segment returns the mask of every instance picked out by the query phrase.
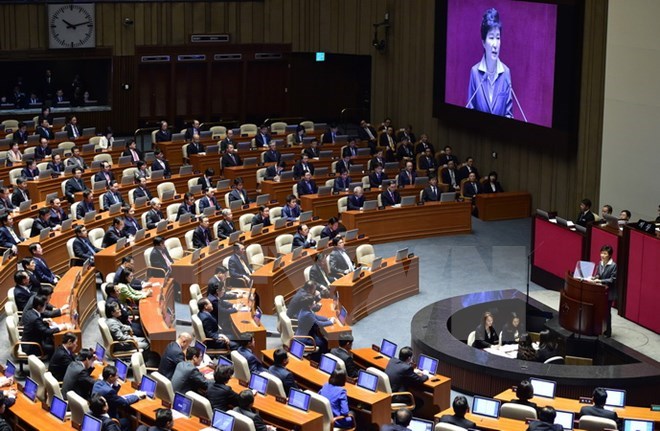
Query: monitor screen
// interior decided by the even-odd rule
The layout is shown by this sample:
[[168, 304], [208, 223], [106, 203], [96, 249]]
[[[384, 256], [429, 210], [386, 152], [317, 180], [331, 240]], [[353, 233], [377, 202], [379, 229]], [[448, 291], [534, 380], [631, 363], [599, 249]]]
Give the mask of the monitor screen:
[[302, 359], [304, 354], [305, 345], [301, 342], [297, 340], [293, 339], [292, 339], [290, 344], [289, 353], [290, 353], [295, 357], [299, 359]]
[[67, 409], [67, 402], [61, 398], [57, 396], [53, 396], [51, 403], [50, 409], [50, 413], [61, 421], [65, 420]]
[[219, 356], [218, 359], [218, 365], [231, 366], [233, 366], [233, 362], [226, 358], [222, 356]]
[[407, 427], [411, 431], [433, 431], [434, 427], [433, 422], [415, 417], [411, 421]]
[[624, 424], [623, 431], [653, 431], [654, 422], [648, 421], [633, 419], [625, 419]]
[[473, 400], [472, 413], [475, 414], [495, 418], [499, 418], [499, 412], [500, 402], [494, 399], [475, 396]]
[[362, 388], [370, 391], [375, 392], [377, 388], [378, 382], [378, 377], [375, 375], [362, 370], [359, 370], [357, 385]]
[[434, 358], [424, 355], [419, 355], [418, 368], [431, 374], [436, 374], [437, 369], [438, 365], [438, 360]]
[[288, 405], [302, 410], [304, 411], [308, 411], [311, 398], [309, 394], [291, 387], [288, 400]]
[[198, 340], [195, 340], [195, 344], [194, 347], [200, 352], [202, 357], [205, 355], [207, 347], [206, 346], [206, 345]]
[[95, 353], [97, 362], [98, 361], [103, 362], [105, 357], [105, 349], [101, 344], [97, 343], [96, 344]]
[[125, 381], [126, 381], [127, 374], [128, 370], [128, 365], [124, 362], [120, 360], [116, 360], [115, 362], [115, 366], [117, 370], [117, 375], [120, 380]]
[[26, 397], [32, 401], [35, 401], [35, 399], [38, 387], [37, 383], [33, 380], [31, 378], [27, 377], [24, 385], [23, 392], [26, 396]]
[[250, 389], [255, 390], [265, 396], [267, 389], [268, 383], [268, 379], [257, 374], [252, 373], [250, 378], [249, 387]]
[[85, 414], [83, 418], [81, 426], [80, 431], [101, 431], [102, 422], [89, 414]]
[[220, 431], [233, 431], [234, 425], [234, 417], [220, 410], [215, 409], [213, 413], [212, 421], [211, 423], [212, 427]]
[[529, 379], [532, 384], [534, 392], [534, 396], [538, 396], [548, 398], [554, 398], [555, 396], [556, 382], [552, 381], [533, 378]]
[[10, 377], [14, 376], [16, 368], [14, 364], [9, 360], [6, 361], [5, 372], [4, 374], [6, 377]]
[[345, 307], [343, 306], [341, 306], [340, 312], [338, 317], [339, 319], [342, 324], [346, 324], [347, 311]]
[[144, 375], [142, 378], [139, 388], [140, 391], [145, 392], [148, 397], [153, 399], [154, 397], [155, 392], [156, 388], [156, 381], [148, 376]]
[[574, 425], [574, 413], [572, 412], [564, 411], [560, 410], [556, 410], [556, 416], [554, 424], [561, 424], [564, 430], [572, 430]]
[[394, 357], [396, 353], [397, 345], [386, 339], [383, 339], [381, 343], [380, 350], [381, 354], [390, 358]]
[[335, 370], [338, 362], [331, 358], [326, 355], [322, 355], [320, 359], [319, 366], [319, 370], [320, 370], [328, 374], [332, 374]]
[[606, 388], [607, 397], [605, 405], [613, 407], [620, 407], [620, 408], [625, 406], [626, 394], [626, 390], [608, 389]]
[[192, 407], [193, 403], [192, 399], [181, 393], [177, 392], [174, 397], [172, 405], [173, 410], [175, 410], [180, 413], [188, 417], [191, 415]]

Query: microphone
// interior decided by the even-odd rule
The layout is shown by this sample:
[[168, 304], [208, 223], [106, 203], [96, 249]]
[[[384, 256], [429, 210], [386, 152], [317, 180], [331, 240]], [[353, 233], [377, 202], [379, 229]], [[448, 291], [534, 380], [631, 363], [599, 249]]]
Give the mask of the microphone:
[[519, 101], [514, 90], [513, 89], [512, 85], [510, 85], [512, 94], [521, 113], [525, 122], [529, 122], [528, 121], [523, 110]]
[[465, 107], [465, 108], [469, 108], [470, 105], [472, 101], [476, 95], [478, 91], [482, 88], [483, 84], [487, 77], [487, 74], [484, 73], [484, 75], [480, 82], [480, 83], [472, 94], [467, 103]]

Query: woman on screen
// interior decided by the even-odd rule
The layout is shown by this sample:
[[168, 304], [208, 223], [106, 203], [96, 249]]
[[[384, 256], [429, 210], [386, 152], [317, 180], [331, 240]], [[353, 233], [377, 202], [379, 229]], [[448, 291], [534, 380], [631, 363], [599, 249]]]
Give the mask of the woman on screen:
[[490, 347], [499, 343], [499, 338], [496, 330], [494, 329], [493, 324], [494, 320], [493, 315], [489, 312], [485, 312], [483, 316], [482, 324], [478, 325], [475, 331], [475, 340], [472, 347], [484, 349]]
[[511, 76], [510, 70], [499, 58], [501, 43], [501, 31], [502, 27], [498, 11], [492, 7], [484, 13], [481, 26], [481, 37], [484, 50], [484, 55], [480, 61], [471, 68], [468, 93], [467, 108], [506, 117], [513, 118], [513, 106]]
[[607, 286], [608, 290], [608, 300], [610, 307], [608, 307], [607, 322], [607, 327], [604, 333], [604, 337], [611, 337], [611, 305], [616, 301], [617, 297], [616, 279], [617, 275], [617, 266], [612, 259], [613, 249], [611, 245], [603, 245], [600, 250], [600, 261], [596, 268], [596, 272], [592, 279], [598, 283]]

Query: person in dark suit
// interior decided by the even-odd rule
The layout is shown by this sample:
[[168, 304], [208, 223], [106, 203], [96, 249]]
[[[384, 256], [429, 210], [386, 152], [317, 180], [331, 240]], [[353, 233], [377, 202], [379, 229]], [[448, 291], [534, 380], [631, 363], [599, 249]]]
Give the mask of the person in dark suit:
[[457, 166], [459, 165], [459, 160], [457, 156], [451, 153], [453, 152], [452, 148], [450, 145], [446, 145], [444, 149], [444, 153], [440, 155], [439, 160], [438, 159], [440, 166], [448, 166], [450, 161], [452, 161], [456, 167]]
[[355, 266], [348, 255], [345, 249], [344, 239], [339, 234], [332, 239], [333, 251], [330, 253], [328, 262], [330, 275], [338, 278], [351, 272], [355, 269]]
[[215, 212], [221, 210], [221, 207], [215, 195], [215, 188], [210, 188], [205, 191], [205, 196], [199, 200], [199, 210], [201, 214], [207, 208], [213, 208]]
[[423, 190], [422, 195], [422, 201], [424, 202], [435, 201], [439, 201], [440, 199], [441, 192], [437, 184], [437, 177], [432, 175], [429, 179], [429, 183], [427, 187]]
[[52, 151], [48, 145], [48, 139], [41, 137], [39, 145], [35, 149], [34, 153], [34, 157], [38, 162], [52, 155]]
[[335, 169], [336, 173], [340, 174], [344, 172], [348, 172], [350, 171], [350, 167], [352, 164], [351, 160], [349, 156], [345, 156], [347, 157], [344, 157], [340, 160], [336, 162]]
[[154, 152], [155, 159], [152, 163], [151, 168], [152, 172], [162, 170], [165, 172], [163, 174], [164, 178], [169, 178], [172, 174], [170, 166], [168, 161], [166, 160], [164, 155], [160, 149], [155, 149]]
[[520, 382], [516, 388], [516, 399], [510, 401], [517, 404], [525, 405], [534, 408], [537, 412], [538, 416], [538, 405], [530, 400], [534, 397], [534, 392], [532, 383], [529, 379], [525, 379]]
[[454, 412], [453, 415], [446, 414], [441, 417], [439, 421], [443, 423], [447, 423], [458, 426], [462, 428], [469, 429], [475, 429], [477, 424], [465, 418], [465, 414], [469, 412], [469, 405], [466, 397], [461, 395], [455, 397], [452, 404], [452, 408]]
[[251, 389], [245, 389], [239, 394], [238, 405], [232, 410], [247, 417], [254, 423], [255, 431], [267, 431], [271, 430], [261, 417], [258, 411], [253, 408], [254, 400], [254, 395]]
[[289, 318], [296, 319], [304, 306], [305, 299], [309, 297], [313, 298], [315, 302], [314, 306], [312, 308], [313, 311], [318, 311], [322, 308], [318, 302], [321, 298], [320, 294], [317, 294], [317, 287], [315, 282], [310, 280], [304, 283], [303, 286], [299, 288], [288, 303], [286, 313]]
[[229, 144], [225, 153], [222, 157], [221, 162], [223, 168], [228, 167], [238, 166], [242, 165], [242, 161], [239, 155], [235, 153], [234, 146]]
[[298, 220], [301, 215], [302, 210], [299, 204], [298, 200], [295, 195], [292, 194], [286, 197], [286, 205], [282, 208], [281, 217], [286, 219], [288, 221], [294, 221]]
[[309, 229], [306, 224], [302, 224], [298, 226], [296, 234], [293, 237], [293, 242], [292, 244], [293, 248], [302, 247], [306, 249], [311, 248], [316, 246], [316, 242], [309, 234]]
[[59, 176], [64, 174], [65, 168], [64, 164], [62, 163], [60, 154], [56, 154], [52, 156], [52, 161], [48, 162], [47, 165], [47, 169], [51, 170], [52, 172], [53, 177]]
[[427, 149], [431, 150], [431, 153], [434, 158], [435, 156], [435, 151], [433, 145], [429, 142], [428, 141], [428, 137], [425, 133], [420, 136], [420, 140], [415, 148], [415, 154], [423, 153], [427, 153], [426, 152]]
[[339, 233], [339, 220], [335, 217], [331, 217], [326, 225], [322, 230], [320, 236], [322, 238], [328, 237], [332, 241]]
[[348, 196], [347, 203], [347, 208], [349, 211], [354, 210], [360, 210], [364, 206], [365, 196], [364, 198], [363, 188], [360, 186], [356, 186], [353, 191], [353, 194]]
[[432, 153], [430, 148], [427, 148], [423, 155], [419, 159], [419, 169], [425, 171], [429, 177], [436, 176], [438, 167], [438, 164]]
[[62, 343], [55, 350], [48, 366], [48, 371], [52, 373], [53, 377], [58, 381], [63, 381], [65, 375], [69, 364], [75, 360], [75, 351], [77, 350], [78, 342], [77, 336], [71, 332], [66, 332], [62, 337]]
[[351, 182], [351, 179], [348, 174], [348, 171], [342, 171], [340, 175], [335, 178], [333, 185], [333, 192], [342, 192], [348, 190]]
[[124, 234], [130, 236], [134, 236], [142, 227], [138, 221], [135, 217], [135, 209], [130, 206], [123, 206], [122, 210], [124, 225]]
[[493, 171], [488, 174], [488, 180], [482, 187], [483, 193], [500, 193], [504, 192], [502, 187], [498, 180], [497, 172]]
[[100, 171], [95, 174], [93, 178], [93, 183], [100, 182], [105, 182], [106, 188], [111, 182], [115, 180], [114, 174], [111, 170], [111, 165], [107, 162], [102, 162], [100, 167]]
[[322, 140], [321, 144], [331, 143], [335, 143], [338, 132], [338, 128], [335, 124], [331, 124], [327, 131], [323, 134]]
[[88, 169], [87, 165], [80, 153], [80, 147], [72, 147], [72, 154], [66, 161], [66, 166], [76, 166], [83, 170]]
[[544, 363], [547, 359], [552, 358], [557, 356], [561, 356], [558, 344], [556, 338], [549, 330], [545, 329], [539, 333], [539, 347], [536, 353], [536, 361], [539, 362]]
[[126, 142], [125, 149], [120, 156], [125, 157], [131, 157], [131, 161], [134, 166], [140, 161], [144, 161], [144, 156], [143, 152], [137, 149], [137, 145], [135, 139], [131, 138]]
[[47, 119], [43, 118], [40, 123], [36, 128], [35, 130], [35, 134], [39, 135], [41, 138], [45, 138], [46, 140], [50, 140], [54, 139], [54, 134], [51, 129], [51, 127]]
[[213, 409], [217, 409], [224, 411], [238, 405], [238, 394], [227, 384], [235, 371], [232, 365], [219, 365], [215, 370], [213, 376], [214, 380], [213, 384], [209, 385], [206, 396], [210, 402]]
[[348, 139], [348, 145], [343, 148], [342, 153], [342, 157], [349, 157], [352, 159], [358, 156], [358, 150], [356, 140], [353, 136]]
[[607, 327], [604, 333], [605, 337], [611, 337], [612, 332], [611, 317], [611, 306], [613, 306], [618, 297], [618, 291], [616, 282], [617, 276], [617, 264], [612, 260], [613, 248], [611, 245], [603, 245], [600, 250], [600, 261], [597, 266], [595, 275], [592, 278], [593, 281], [607, 287], [608, 291], [608, 300], [610, 307], [608, 307], [607, 320]]
[[474, 159], [469, 155], [466, 159], [465, 163], [459, 170], [459, 177], [461, 180], [465, 178], [469, 178], [469, 174], [474, 172], [478, 181], [480, 177], [478, 170], [474, 165]]
[[276, 376], [282, 381], [286, 395], [289, 394], [291, 388], [295, 388], [298, 389], [299, 387], [295, 381], [294, 375], [286, 367], [289, 361], [288, 354], [284, 348], [277, 348], [273, 354], [273, 364], [268, 369], [269, 373]]
[[27, 180], [34, 180], [39, 178], [39, 174], [40, 172], [36, 165], [36, 159], [25, 159], [25, 165], [21, 172], [21, 176]]
[[41, 347], [41, 349], [33, 345], [27, 344], [22, 345], [23, 351], [28, 355], [34, 354], [40, 357], [42, 350], [46, 359], [50, 359], [54, 351], [54, 344], [53, 335], [66, 327], [67, 329], [71, 329], [66, 323], [61, 326], [55, 324], [51, 327], [45, 323], [41, 314], [44, 310], [47, 302], [46, 298], [42, 296], [37, 296], [33, 301], [33, 309], [28, 311], [22, 316], [23, 330], [21, 341], [26, 342], [37, 342]]
[[[295, 332], [296, 336], [307, 336], [312, 337], [318, 350], [310, 356], [317, 362], [321, 355], [328, 352], [328, 342], [324, 335], [321, 333], [320, 328], [333, 325], [335, 321], [334, 317], [330, 319], [324, 316], [314, 313], [317, 306], [315, 297], [311, 296], [306, 296], [302, 301], [301, 308], [298, 314], [298, 326]], [[311, 340], [301, 337], [300, 341], [307, 345], [311, 345]]]
[[[409, 391], [412, 387], [421, 388], [423, 384], [429, 377], [421, 373], [415, 372], [412, 362], [413, 352], [411, 348], [406, 346], [400, 349], [398, 358], [391, 358], [384, 372], [388, 375], [393, 392], [400, 392]], [[415, 397], [417, 412], [424, 404], [422, 400]], [[393, 402], [402, 402], [400, 397], [393, 397]]]
[[193, 236], [193, 247], [199, 249], [208, 246], [212, 240], [212, 236], [209, 227], [209, 218], [205, 216], [201, 216], [199, 222], [199, 226], [194, 229]]
[[109, 416], [109, 404], [103, 396], [96, 394], [89, 399], [89, 409], [92, 416], [101, 421], [100, 431], [121, 431], [121, 424]]
[[383, 206], [392, 206], [396, 204], [401, 204], [401, 197], [397, 189], [397, 185], [395, 181], [391, 181], [388, 186], [387, 190], [383, 191], [380, 196], [381, 196], [381, 202]]
[[409, 425], [412, 419], [412, 414], [409, 410], [405, 408], [398, 409], [395, 414], [394, 424], [386, 424], [381, 427], [381, 431], [409, 431], [408, 425]]
[[387, 161], [394, 161], [394, 157], [396, 153], [396, 145], [393, 128], [388, 126], [379, 136], [379, 146], [385, 148], [386, 156]]
[[242, 178], [236, 178], [234, 181], [234, 187], [229, 194], [229, 202], [240, 200], [243, 205], [251, 203], [249, 198], [246, 190], [245, 190]]
[[315, 182], [312, 178], [311, 172], [306, 172], [303, 178], [297, 185], [298, 197], [310, 194], [314, 194], [318, 193], [318, 188]]
[[83, 348], [78, 353], [74, 361], [69, 364], [62, 380], [62, 394], [66, 399], [68, 391], [73, 391], [77, 394], [85, 399], [90, 399], [93, 386], [96, 381], [91, 375], [94, 368], [94, 359], [102, 360], [105, 358], [95, 358], [95, 354], [93, 350], [87, 348]]
[[296, 126], [296, 131], [293, 135], [293, 141], [295, 145], [302, 145], [304, 141], [305, 135], [305, 128], [301, 125]]
[[226, 137], [220, 141], [220, 151], [224, 153], [229, 145], [235, 146], [235, 142], [233, 138], [233, 131], [232, 129], [228, 129], [226, 133]]
[[81, 136], [81, 130], [82, 130], [78, 124], [78, 121], [76, 116], [71, 116], [68, 123], [65, 127], [65, 130], [69, 139], [74, 139], [74, 140]]
[[18, 311], [22, 312], [30, 299], [32, 295], [30, 287], [30, 282], [28, 273], [25, 271], [17, 271], [14, 275], [14, 281], [15, 285], [14, 290], [14, 299]]
[[30, 199], [29, 191], [27, 189], [27, 179], [24, 177], [20, 177], [16, 179], [16, 186], [11, 196], [11, 202], [16, 208], [20, 206], [21, 203]]
[[187, 148], [187, 152], [188, 156], [196, 154], [203, 154], [205, 153], [205, 149], [203, 145], [200, 141], [200, 136], [196, 134], [193, 136], [191, 141]]
[[473, 347], [482, 349], [490, 347], [493, 345], [498, 344], [499, 339], [497, 331], [494, 329], [493, 325], [494, 319], [492, 313], [488, 312], [484, 313], [482, 321], [477, 327], [475, 331], [475, 340], [471, 347]]
[[125, 202], [119, 191], [119, 185], [116, 180], [112, 180], [107, 188], [107, 192], [103, 196], [103, 201], [105, 210], [109, 210], [110, 207], [115, 204], [121, 204], [121, 206], [125, 206]]
[[303, 153], [300, 161], [295, 164], [293, 168], [294, 178], [299, 179], [303, 177], [306, 172], [310, 172], [313, 176], [315, 168], [313, 164], [309, 162], [309, 154]]
[[268, 145], [269, 149], [264, 153], [264, 163], [276, 163], [280, 161], [281, 159], [281, 153], [276, 149], [276, 145], [275, 141], [270, 141]]
[[206, 192], [209, 188], [213, 188], [213, 177], [215, 174], [215, 172], [213, 168], [207, 168], [202, 176], [199, 177], [197, 181], [197, 185], [201, 185], [202, 187], [202, 191]]
[[161, 357], [158, 369], [158, 372], [169, 379], [171, 379], [177, 364], [184, 360], [184, 351], [191, 345], [193, 338], [189, 332], [181, 332], [178, 336], [176, 340], [169, 343], [166, 348]]
[[155, 133], [156, 142], [168, 142], [172, 141], [172, 134], [168, 129], [168, 124], [166, 121], [162, 121], [160, 127], [160, 128], [156, 134]]
[[378, 148], [375, 153], [373, 158], [369, 160], [368, 167], [371, 171], [374, 171], [377, 165], [379, 165], [384, 168], [386, 161], [384, 157], [383, 156], [383, 152], [381, 148]]
[[350, 333], [340, 333], [338, 342], [340, 346], [331, 349], [330, 353], [338, 357], [344, 361], [348, 377], [357, 378], [360, 368], [355, 363], [351, 351], [354, 339]]
[[35, 269], [34, 273], [40, 283], [46, 283], [54, 285], [59, 281], [59, 277], [54, 274], [51, 270], [48, 265], [43, 258], [43, 249], [40, 243], [37, 242], [30, 244], [29, 249], [34, 261], [35, 265]]
[[115, 217], [113, 220], [112, 225], [105, 233], [102, 242], [102, 248], [106, 248], [117, 243], [120, 238], [126, 237], [123, 231], [124, 227], [123, 219], [119, 217]]
[[240, 334], [240, 339], [238, 343], [239, 347], [238, 346], [237, 352], [243, 356], [247, 360], [249, 368], [251, 373], [260, 373], [267, 370], [262, 361], [253, 353], [256, 349], [254, 336], [251, 332], [248, 332]]
[[555, 409], [551, 406], [546, 406], [539, 411], [538, 416], [538, 420], [531, 421], [528, 426], [527, 431], [562, 431], [563, 429], [562, 424], [554, 424], [556, 413]]
[[376, 140], [377, 134], [374, 128], [368, 123], [364, 120], [360, 120], [360, 126], [358, 130], [358, 138], [362, 141], [368, 141], [369, 147], [373, 149], [376, 148]]
[[607, 400], [607, 393], [605, 389], [601, 387], [598, 387], [593, 390], [592, 397], [593, 405], [587, 406], [583, 406], [580, 410], [580, 416], [584, 416], [586, 415], [599, 417], [609, 419], [615, 421], [619, 427], [621, 426], [619, 418], [616, 412], [605, 408], [605, 404]]
[[215, 271], [220, 274], [221, 284], [215, 281], [208, 286], [207, 293], [207, 299], [211, 302], [213, 317], [217, 316], [217, 321], [220, 327], [229, 329], [233, 326], [231, 315], [239, 311], [229, 299], [236, 299], [239, 294], [226, 294], [225, 285], [224, 281], [226, 272]]
[[200, 135], [201, 132], [200, 128], [200, 124], [199, 120], [195, 119], [194, 119], [191, 124], [186, 130], [184, 136], [185, 141], [192, 140], [192, 139], [194, 135]]
[[222, 212], [223, 219], [218, 226], [217, 231], [217, 235], [221, 240], [228, 238], [230, 234], [236, 231], [236, 228], [233, 222], [233, 215], [230, 208], [224, 208]]
[[83, 181], [82, 176], [83, 170], [76, 166], [73, 170], [73, 178], [66, 180], [65, 187], [65, 196], [70, 203], [75, 202], [75, 193], [82, 192], [87, 189]]
[[328, 288], [333, 280], [329, 275], [327, 268], [327, 262], [322, 253], [316, 253], [313, 258], [315, 263], [312, 266], [309, 273], [310, 277], [310, 281], [314, 281], [317, 285], [317, 290], [319, 290], [322, 297], [329, 297], [329, 290]]
[[397, 161], [403, 162], [414, 161], [414, 151], [411, 143], [406, 139], [408, 138], [404, 138], [399, 144], [397, 148], [396, 157]]
[[51, 199], [49, 203], [50, 205], [49, 209], [50, 217], [49, 221], [51, 226], [52, 227], [56, 228], [57, 226], [61, 226], [62, 222], [69, 218], [68, 212], [63, 211], [62, 204], [60, 198], [55, 197]]
[[257, 148], [264, 147], [268, 147], [271, 141], [271, 137], [269, 133], [268, 132], [268, 127], [265, 125], [261, 125], [259, 129], [259, 131], [255, 137], [255, 145]]
[[463, 196], [473, 198], [478, 194], [482, 193], [481, 186], [477, 180], [476, 174], [473, 172], [468, 175], [468, 181], [464, 183], [463, 188]]
[[95, 211], [94, 202], [94, 195], [92, 191], [86, 188], [82, 193], [82, 199], [77, 206], [76, 211], [76, 217], [79, 219], [83, 219], [85, 215], [89, 212]]
[[576, 224], [585, 227], [590, 223], [594, 222], [595, 218], [591, 210], [592, 203], [590, 199], [586, 198], [581, 201], [580, 206], [580, 212], [577, 219]]
[[207, 380], [198, 368], [201, 364], [205, 354], [193, 346], [189, 346], [185, 353], [185, 361], [179, 362], [171, 379], [170, 378], [174, 392], [186, 393], [192, 391], [202, 395], [206, 394], [207, 384]]
[[272, 224], [269, 216], [270, 212], [269, 208], [266, 206], [260, 206], [257, 214], [253, 216], [251, 223], [253, 227], [258, 224], [262, 224], [264, 228]]
[[94, 263], [94, 254], [100, 251], [100, 249], [94, 246], [91, 242], [88, 237], [88, 231], [84, 225], [77, 225], [74, 230], [76, 238], [73, 242], [73, 249], [75, 257], [84, 260], [90, 259]]
[[18, 130], [16, 130], [13, 134], [13, 142], [20, 144], [26, 144], [28, 140], [29, 135], [27, 131], [27, 126], [24, 122], [19, 122], [18, 126]]
[[14, 219], [12, 215], [8, 213], [4, 213], [6, 214], [0, 215], [0, 246], [6, 248], [12, 249], [13, 253], [16, 254], [17, 252], [17, 247], [18, 243], [24, 241], [24, 238], [18, 236], [14, 229]]
[[176, 221], [179, 221], [182, 215], [186, 214], [190, 214], [193, 220], [196, 216], [195, 198], [193, 194], [186, 192], [183, 197], [183, 201], [180, 205], [177, 211]]
[[145, 217], [146, 221], [146, 229], [154, 229], [159, 222], [165, 218], [161, 210], [161, 202], [159, 198], [153, 198], [150, 202], [151, 209], [147, 212]]
[[39, 209], [37, 218], [34, 219], [30, 234], [30, 237], [38, 236], [42, 230], [48, 228], [52, 228], [49, 221], [50, 217], [50, 211], [48, 207], [43, 207]]
[[102, 375], [102, 379], [95, 382], [91, 392], [93, 396], [98, 395], [103, 397], [107, 401], [108, 407], [108, 415], [112, 418], [119, 419], [119, 423], [125, 422], [124, 428], [129, 422], [119, 418], [118, 410], [145, 398], [145, 393], [140, 391], [121, 396], [117, 395], [121, 387], [118, 381], [117, 374], [117, 368], [113, 365], [107, 365], [103, 368]]
[[134, 200], [137, 200], [138, 198], [145, 197], [148, 199], [146, 200], [151, 200], [153, 197], [150, 191], [148, 190], [147, 185], [147, 179], [144, 177], [140, 177], [138, 186], [134, 190], [134, 195], [133, 193]]
[[274, 180], [282, 174], [286, 167], [286, 161], [281, 160], [266, 168], [264, 179], [267, 180]]
[[171, 270], [171, 266], [174, 261], [173, 260], [165, 246], [165, 242], [164, 238], [160, 236], [156, 236], [153, 240], [153, 249], [150, 255], [151, 266], [155, 268], [161, 268], [167, 275]]
[[307, 154], [310, 159], [316, 159], [320, 158], [320, 151], [318, 147], [319, 142], [317, 139], [314, 139], [310, 142], [310, 146], [304, 150], [304, 154]]
[[12, 211], [16, 208], [13, 203], [12, 204], [11, 198], [8, 194], [8, 189], [5, 187], [0, 187], [0, 211]]
[[369, 176], [370, 186], [373, 188], [377, 188], [382, 186], [383, 181], [388, 179], [387, 174], [383, 172], [383, 165], [379, 164], [372, 164], [374, 170]]
[[407, 161], [405, 167], [405, 169], [401, 170], [398, 177], [399, 186], [414, 185], [417, 177], [417, 173], [415, 171], [413, 167], [413, 163], [411, 161]]
[[233, 278], [239, 278], [245, 281], [246, 285], [251, 285], [251, 277], [252, 271], [246, 257], [245, 248], [243, 244], [239, 242], [233, 244], [234, 253], [230, 257], [228, 264], [229, 275]]

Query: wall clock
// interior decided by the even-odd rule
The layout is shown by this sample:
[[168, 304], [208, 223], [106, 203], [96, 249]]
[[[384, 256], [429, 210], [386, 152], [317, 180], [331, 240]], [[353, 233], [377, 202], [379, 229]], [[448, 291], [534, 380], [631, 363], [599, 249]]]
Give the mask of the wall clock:
[[92, 3], [80, 4], [48, 4], [48, 23], [49, 45], [50, 49], [92, 48], [96, 46], [95, 39], [95, 5]]

